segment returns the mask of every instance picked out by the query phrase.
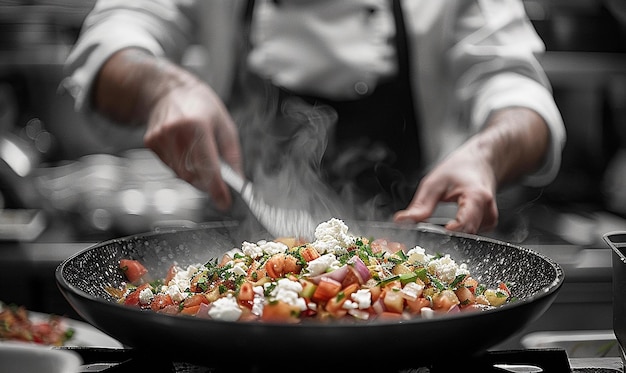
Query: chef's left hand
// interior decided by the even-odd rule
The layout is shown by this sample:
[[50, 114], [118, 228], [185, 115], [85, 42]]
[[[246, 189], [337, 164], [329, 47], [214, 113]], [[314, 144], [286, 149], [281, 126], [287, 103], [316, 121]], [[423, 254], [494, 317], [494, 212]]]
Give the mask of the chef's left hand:
[[399, 222], [407, 221], [420, 222], [430, 217], [439, 202], [456, 202], [458, 206], [455, 218], [445, 225], [447, 229], [469, 233], [494, 230], [498, 222], [498, 210], [496, 202], [497, 189], [504, 184], [515, 181], [521, 177], [538, 169], [543, 163], [549, 148], [550, 130], [541, 116], [532, 110], [520, 107], [512, 107], [499, 110], [492, 114], [484, 128], [451, 153], [422, 179], [412, 200], [406, 209], [397, 212], [394, 216], [394, 221]]
[[432, 216], [439, 202], [457, 202], [458, 208], [455, 218], [445, 225], [446, 229], [471, 233], [492, 230], [498, 223], [498, 211], [495, 198], [496, 192], [496, 183], [494, 174], [489, 164], [478, 154], [476, 149], [472, 149], [470, 144], [467, 144], [453, 153], [439, 164], [421, 180], [413, 199], [405, 210], [399, 211], [394, 215], [394, 221], [400, 222], [405, 221], [422, 221]]

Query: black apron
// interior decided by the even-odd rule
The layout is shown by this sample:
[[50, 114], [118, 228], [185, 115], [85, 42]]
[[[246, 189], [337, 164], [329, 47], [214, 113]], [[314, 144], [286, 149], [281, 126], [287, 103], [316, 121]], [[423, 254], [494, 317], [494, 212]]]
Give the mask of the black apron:
[[[362, 216], [358, 218], [383, 218], [406, 206], [412, 197], [422, 170], [418, 130], [418, 120], [414, 106], [415, 93], [412, 89], [408, 48], [402, 11], [399, 0], [391, 0], [396, 28], [395, 42], [398, 65], [397, 75], [390, 79], [377, 85], [373, 92], [358, 99], [341, 101], [298, 94], [273, 85], [242, 68], [234, 90], [233, 102], [243, 103], [249, 109], [255, 106], [252, 94], [263, 97], [257, 108], [275, 108], [270, 115], [259, 115], [259, 109], [250, 117], [239, 120], [245, 159], [250, 172], [261, 164], [264, 174], [282, 169], [286, 162], [300, 165], [300, 170], [310, 167], [334, 191], [340, 195], [344, 201], [355, 204], [371, 203], [376, 212], [375, 216]], [[249, 33], [254, 4], [253, 0], [248, 2], [243, 22], [245, 30], [243, 53], [247, 53], [250, 47]]]

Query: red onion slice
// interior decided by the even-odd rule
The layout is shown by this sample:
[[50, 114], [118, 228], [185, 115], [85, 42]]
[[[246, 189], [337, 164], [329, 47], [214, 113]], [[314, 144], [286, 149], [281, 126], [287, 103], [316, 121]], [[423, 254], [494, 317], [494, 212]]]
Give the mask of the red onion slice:
[[348, 272], [348, 265], [344, 265], [340, 267], [329, 272], [327, 272], [314, 276], [309, 277], [308, 279], [316, 284], [318, 284], [321, 278], [324, 277], [332, 278], [332, 279], [337, 281], [341, 283], [345, 277]]
[[358, 256], [353, 256], [350, 260], [349, 264], [352, 265], [362, 280], [362, 284], [368, 281], [371, 277], [371, 273], [367, 267], [364, 263]]

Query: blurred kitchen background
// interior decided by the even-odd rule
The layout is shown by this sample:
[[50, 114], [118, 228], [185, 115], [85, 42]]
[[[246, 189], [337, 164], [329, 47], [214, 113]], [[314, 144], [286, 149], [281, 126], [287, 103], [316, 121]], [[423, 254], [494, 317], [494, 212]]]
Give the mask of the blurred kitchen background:
[[[71, 98], [62, 92], [63, 64], [79, 32], [83, 20], [95, 0], [0, 0], [0, 208], [0, 301], [25, 305], [34, 310], [75, 316], [56, 290], [52, 273], [59, 262], [92, 243], [125, 235], [143, 232], [161, 226], [187, 226], [214, 218], [205, 196], [176, 178], [150, 152], [143, 151], [140, 132], [110, 126], [74, 112]], [[572, 327], [593, 330], [611, 330], [611, 257], [601, 234], [626, 227], [626, 0], [524, 0], [527, 11], [549, 50], [542, 61], [552, 82], [555, 96], [564, 118], [568, 133], [562, 169], [554, 183], [540, 190], [517, 190], [502, 196], [502, 226], [493, 236], [534, 248], [557, 260], [566, 270], [566, 283], [551, 311], [532, 327], [537, 330], [566, 330]], [[191, 68], [203, 54], [191, 49], [185, 63]], [[557, 317], [564, 309], [571, 318]]]

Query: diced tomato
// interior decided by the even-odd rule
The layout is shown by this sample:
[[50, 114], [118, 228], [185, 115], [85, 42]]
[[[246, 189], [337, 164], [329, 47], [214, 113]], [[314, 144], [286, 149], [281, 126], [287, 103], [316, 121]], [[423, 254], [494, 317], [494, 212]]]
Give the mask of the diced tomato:
[[173, 305], [174, 303], [170, 295], [168, 294], [156, 294], [151, 302], [150, 307], [153, 311], [158, 311], [166, 307], [166, 306]]
[[378, 238], [374, 240], [370, 245], [371, 248], [374, 253], [381, 252], [387, 252], [392, 254], [402, 250], [406, 249], [405, 245], [401, 243]]
[[171, 265], [165, 278], [164, 283], [166, 285], [168, 285], [170, 281], [174, 278], [177, 272], [177, 268], [175, 265]]
[[377, 319], [382, 320], [398, 320], [403, 318], [401, 317], [403, 317], [401, 313], [391, 312], [386, 311], [381, 313], [377, 316]]
[[191, 292], [197, 293], [201, 293], [207, 290], [208, 283], [207, 279], [207, 275], [203, 272], [200, 272], [197, 274], [191, 279], [189, 288]]
[[196, 315], [199, 309], [200, 309], [200, 305], [195, 305], [193, 306], [185, 307], [181, 310], [180, 311], [181, 314], [192, 315], [190, 316]]
[[460, 303], [458, 298], [455, 293], [451, 290], [446, 289], [434, 295], [433, 300], [433, 309], [447, 312], [449, 310], [455, 305], [457, 305]]
[[427, 299], [423, 297], [419, 297], [414, 300], [405, 300], [408, 309], [411, 313], [416, 314], [420, 314], [422, 308], [426, 307], [430, 307], [430, 301]]
[[346, 316], [345, 315], [348, 311], [342, 308], [346, 300], [350, 299], [350, 295], [358, 290], [359, 284], [351, 284], [340, 291], [337, 296], [330, 298], [327, 303], [325, 307], [326, 311], [330, 312], [333, 316], [338, 317]]
[[503, 282], [500, 282], [497, 287], [505, 292], [506, 292], [507, 296], [510, 296], [511, 294], [511, 292], [507, 285]]
[[254, 297], [253, 285], [249, 282], [244, 282], [240, 287], [237, 299], [241, 302], [248, 302], [253, 301]]
[[180, 313], [179, 308], [179, 306], [175, 304], [170, 304], [172, 305], [168, 305], [157, 311], [159, 313], [163, 314], [176, 315]]
[[478, 286], [478, 281], [472, 277], [468, 276], [466, 276], [466, 278], [462, 281], [462, 285], [469, 289], [472, 293], [473, 294], [475, 294], [476, 289]]
[[266, 269], [267, 275], [273, 279], [276, 279], [280, 277], [284, 274], [285, 258], [286, 258], [285, 254], [280, 253], [274, 255], [269, 259], [267, 261], [264, 268]]
[[382, 292], [382, 288], [379, 286], [374, 286], [370, 288], [369, 289], [371, 294], [372, 302], [372, 303], [376, 302], [379, 298]]
[[209, 302], [205, 295], [203, 294], [195, 294], [186, 298], [183, 302], [183, 307], [189, 307], [198, 306], [203, 303], [208, 304]]
[[471, 290], [466, 287], [462, 286], [456, 289], [455, 293], [460, 303], [459, 302], [460, 307], [465, 307], [475, 303], [475, 297]]
[[402, 313], [404, 308], [404, 299], [399, 291], [389, 290], [385, 289], [381, 296], [384, 304], [387, 311], [397, 313]]
[[140, 307], [141, 306], [139, 298], [141, 291], [151, 286], [147, 283], [143, 284], [138, 287], [132, 292], [128, 294], [124, 300], [124, 305], [135, 306]]
[[320, 255], [318, 251], [313, 247], [309, 246], [304, 247], [300, 249], [300, 254], [305, 261], [309, 262], [320, 257]]
[[339, 282], [329, 277], [322, 277], [319, 282], [311, 299], [317, 302], [324, 302], [337, 295], [342, 288], [342, 284]]
[[388, 243], [386, 239], [383, 239], [379, 238], [374, 240], [369, 244], [371, 248], [374, 253], [378, 253], [381, 252], [386, 249]]
[[263, 310], [263, 314], [260, 320], [273, 322], [275, 321], [293, 323], [297, 323], [300, 321], [298, 317], [300, 312], [299, 308], [291, 305], [285, 302], [279, 301], [275, 301], [277, 302], [272, 302], [264, 306]]
[[148, 273], [147, 269], [142, 265], [139, 261], [130, 259], [120, 259], [120, 268], [124, 273], [129, 282], [136, 285], [140, 283], [144, 275]]
[[406, 247], [404, 244], [397, 242], [389, 242], [387, 246], [387, 251], [391, 253], [395, 253], [406, 249]]

